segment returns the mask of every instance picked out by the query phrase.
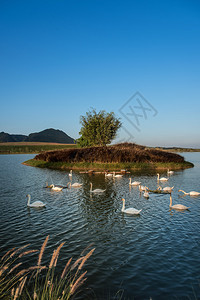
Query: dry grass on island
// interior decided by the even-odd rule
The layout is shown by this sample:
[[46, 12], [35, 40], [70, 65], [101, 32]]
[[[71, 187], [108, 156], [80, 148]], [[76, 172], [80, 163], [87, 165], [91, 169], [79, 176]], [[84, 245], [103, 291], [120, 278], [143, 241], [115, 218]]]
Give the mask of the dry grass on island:
[[124, 143], [108, 146], [101, 146], [82, 148], [72, 148], [61, 150], [43, 152], [35, 156], [31, 164], [29, 160], [26, 164], [34, 166], [56, 168], [67, 169], [68, 167], [76, 169], [86, 168], [101, 169], [107, 168], [110, 169], [118, 167], [119, 169], [124, 167], [130, 169], [146, 167], [159, 168], [169, 168], [173, 167], [177, 169], [192, 167], [192, 163], [185, 162], [184, 157], [175, 153], [168, 152], [131, 143]]

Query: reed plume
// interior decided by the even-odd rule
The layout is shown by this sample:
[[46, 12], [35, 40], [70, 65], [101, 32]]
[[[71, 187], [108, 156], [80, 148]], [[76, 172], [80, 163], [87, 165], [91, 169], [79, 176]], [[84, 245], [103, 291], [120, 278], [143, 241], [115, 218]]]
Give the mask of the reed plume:
[[22, 291], [24, 287], [25, 283], [27, 279], [27, 277], [22, 277], [21, 281], [17, 288], [16, 288], [15, 293], [13, 289], [11, 293], [12, 294], [14, 294], [14, 300], [16, 300], [19, 296], [20, 298], [20, 296], [22, 293]]
[[[80, 285], [80, 283], [83, 281], [81, 281], [83, 277], [84, 277], [87, 272], [86, 270], [81, 276], [80, 274], [80, 276], [71, 287], [70, 293], [73, 294], [74, 294], [74, 293], [76, 290]], [[86, 279], [85, 277], [85, 279], [84, 282]]]
[[0, 277], [4, 272], [5, 271], [8, 269], [9, 265], [8, 264], [6, 265], [1, 267], [0, 270]]
[[88, 261], [88, 259], [93, 253], [95, 249], [94, 247], [89, 253], [88, 251], [88, 254], [84, 256], [83, 260], [82, 261], [78, 268], [78, 270], [81, 270], [83, 266], [86, 261], [87, 259]]
[[17, 264], [12, 268], [10, 270], [8, 273], [9, 275], [11, 273], [21, 265], [23, 264], [21, 262]]
[[49, 238], [49, 235], [48, 235], [45, 240], [41, 248], [41, 250], [39, 256], [37, 265], [40, 266], [43, 254]]
[[12, 253], [11, 252], [10, 258], [11, 258], [16, 254], [22, 250], [30, 245], [31, 244], [27, 244], [17, 249]]
[[7, 251], [3, 257], [2, 256], [1, 260], [4, 260], [6, 256], [8, 256], [11, 252], [15, 250], [16, 248], [15, 247]]
[[[1, 259], [0, 272], [0, 298], [16, 300], [21, 299], [45, 299], [52, 300], [57, 299], [68, 300], [75, 296], [74, 294], [80, 286], [84, 283], [87, 278], [85, 276], [87, 271], [81, 274], [80, 271], [88, 258], [92, 255], [95, 249], [93, 249], [84, 256], [77, 259], [71, 266], [72, 258], [68, 259], [60, 277], [55, 275], [55, 269], [57, 265], [59, 255], [61, 249], [65, 243], [63, 242], [54, 250], [48, 267], [41, 265], [43, 254], [49, 238], [48, 235], [43, 243], [38, 257], [37, 264], [26, 268], [23, 267], [23, 263], [18, 260], [27, 255], [37, 252], [39, 250], [30, 250], [24, 251], [17, 255], [16, 255], [30, 244], [26, 245], [17, 249], [13, 248], [7, 252]], [[40, 276], [40, 270], [44, 270], [47, 272]], [[28, 281], [29, 287], [25, 288]], [[87, 247], [82, 253], [84, 253]], [[75, 267], [77, 271], [74, 271]]]
[[30, 271], [37, 270], [41, 270], [46, 269], [46, 266], [33, 266], [31, 267], [27, 268], [29, 269], [24, 269], [17, 273], [16, 276], [18, 277], [24, 275], [25, 273], [29, 273]]
[[29, 250], [27, 251], [26, 251], [22, 253], [18, 256], [20, 258], [26, 255], [33, 253], [38, 252], [38, 250]]
[[81, 253], [81, 256], [83, 256], [86, 251], [92, 246], [94, 245], [94, 242], [90, 243]]
[[60, 244], [56, 250], [54, 250], [51, 261], [50, 260], [49, 268], [50, 270], [53, 266], [56, 267], [56, 265], [59, 254], [61, 248], [62, 248], [65, 243], [64, 242]]
[[53, 253], [49, 266], [49, 268], [50, 270], [53, 266], [54, 261], [56, 256], [56, 250], [54, 250]]
[[64, 278], [66, 274], [70, 264], [72, 260], [72, 258], [70, 258], [66, 264], [64, 269], [61, 275], [61, 279], [63, 279]]
[[78, 264], [84, 259], [84, 255], [83, 257], [81, 257], [75, 261], [71, 268], [71, 270], [75, 269]]

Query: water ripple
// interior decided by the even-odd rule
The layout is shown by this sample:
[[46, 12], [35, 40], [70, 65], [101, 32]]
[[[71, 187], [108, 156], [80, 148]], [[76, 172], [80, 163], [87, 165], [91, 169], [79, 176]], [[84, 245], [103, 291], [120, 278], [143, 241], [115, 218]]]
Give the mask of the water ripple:
[[[88, 271], [87, 286], [93, 290], [86, 290], [84, 296], [78, 298], [86, 299], [87, 292], [98, 299], [112, 299], [120, 289], [124, 290], [124, 298], [135, 299], [173, 299], [200, 298], [199, 279], [199, 254], [200, 238], [199, 231], [200, 198], [184, 197], [179, 197], [178, 189], [199, 191], [200, 164], [195, 165], [195, 168], [177, 172], [170, 177], [168, 185], [175, 186], [173, 194], [173, 202], [191, 206], [190, 211], [178, 212], [169, 209], [169, 195], [150, 194], [150, 199], [145, 199], [139, 192], [138, 187], [129, 188], [129, 174], [118, 180], [106, 179], [102, 174], [90, 176], [73, 172], [72, 182], [82, 182], [84, 187], [76, 189], [66, 189], [59, 193], [44, 188], [46, 182], [51, 183], [67, 184], [70, 180], [67, 172], [26, 167], [20, 164], [32, 156], [22, 155], [0, 156], [1, 170], [0, 178], [1, 194], [0, 202], [1, 208], [0, 233], [0, 240], [3, 251], [29, 243], [35, 248], [40, 248], [46, 236], [51, 235], [45, 251], [43, 259], [44, 264], [49, 262], [53, 251], [61, 242], [65, 242], [60, 254], [58, 266], [58, 272], [62, 269], [69, 257], [77, 258], [90, 243], [96, 250], [85, 266]], [[157, 186], [156, 173], [143, 174], [145, 173], [134, 172], [131, 177], [154, 190]], [[141, 216], [128, 216], [121, 212], [122, 198], [126, 198], [126, 207], [134, 207], [142, 210]], [[31, 209], [26, 207], [26, 196], [30, 192], [33, 201], [40, 200], [46, 203], [46, 209]], [[90, 181], [95, 188], [107, 189], [105, 193], [97, 195], [89, 193]], [[198, 163], [200, 156], [199, 152], [194, 155], [190, 154], [187, 160], [192, 161], [193, 156]], [[34, 256], [27, 260], [27, 264], [35, 263], [38, 257]]]

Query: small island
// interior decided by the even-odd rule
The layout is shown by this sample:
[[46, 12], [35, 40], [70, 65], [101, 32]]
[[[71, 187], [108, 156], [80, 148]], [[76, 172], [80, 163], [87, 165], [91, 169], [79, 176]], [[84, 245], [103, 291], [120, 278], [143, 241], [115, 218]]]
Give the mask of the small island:
[[72, 169], [75, 170], [85, 170], [104, 171], [108, 170], [112, 171], [116, 170], [119, 171], [123, 169], [130, 171], [133, 170], [161, 170], [174, 169], [172, 170], [184, 169], [193, 167], [192, 163], [185, 161], [181, 155], [174, 153], [131, 143], [124, 143], [120, 144], [105, 146], [101, 146], [78, 148], [77, 147], [60, 150], [50, 151], [43, 152], [35, 156], [36, 157], [23, 163], [26, 165], [43, 168], [59, 169], [64, 170]]

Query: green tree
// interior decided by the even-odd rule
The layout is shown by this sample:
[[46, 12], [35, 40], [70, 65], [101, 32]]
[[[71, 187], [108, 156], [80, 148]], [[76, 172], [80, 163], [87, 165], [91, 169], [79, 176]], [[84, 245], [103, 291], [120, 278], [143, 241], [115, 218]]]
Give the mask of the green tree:
[[82, 126], [80, 132], [78, 133], [82, 136], [78, 139], [78, 143], [81, 147], [90, 146], [94, 146], [98, 145], [105, 146], [106, 144], [110, 144], [112, 140], [116, 137], [118, 129], [120, 128], [122, 124], [118, 118], [116, 118], [113, 112], [108, 113], [103, 110], [98, 113], [97, 113], [95, 109], [93, 109], [93, 110], [86, 113], [86, 116], [81, 116], [80, 118], [80, 122]]

